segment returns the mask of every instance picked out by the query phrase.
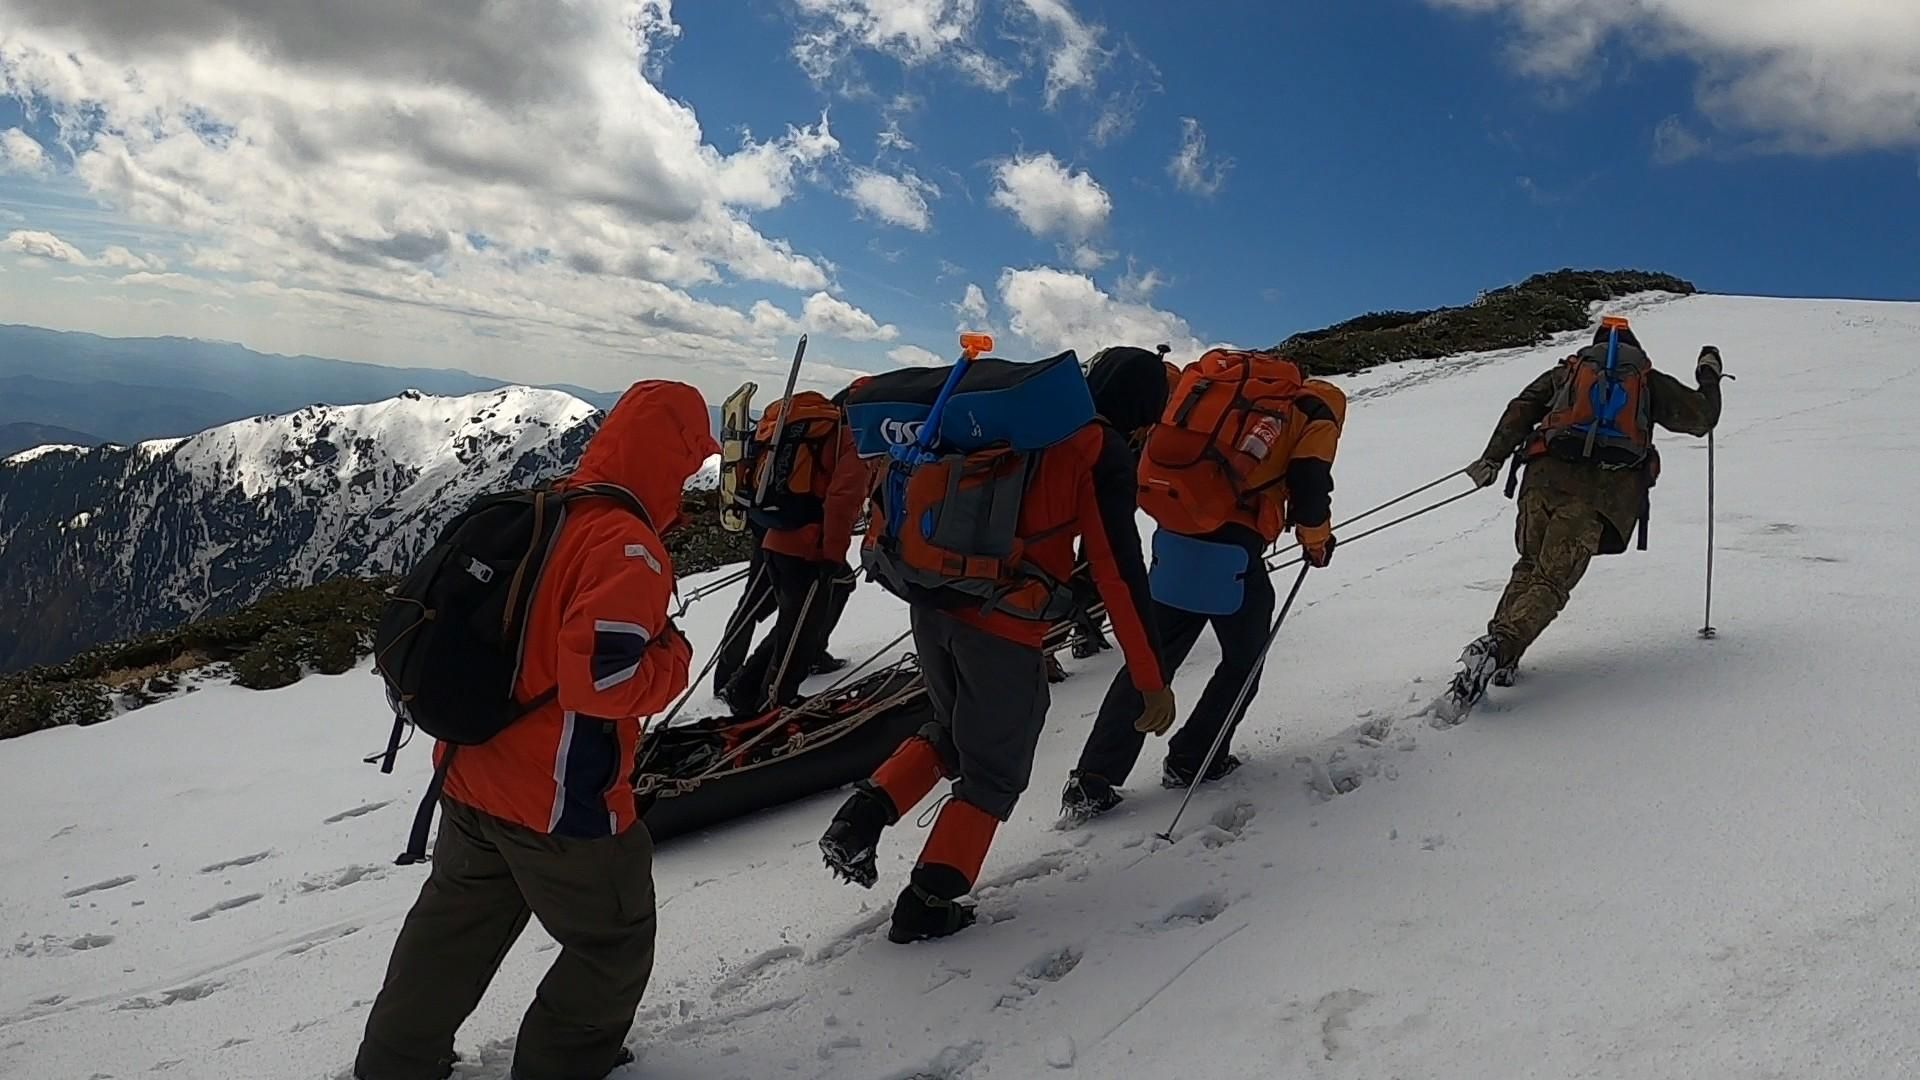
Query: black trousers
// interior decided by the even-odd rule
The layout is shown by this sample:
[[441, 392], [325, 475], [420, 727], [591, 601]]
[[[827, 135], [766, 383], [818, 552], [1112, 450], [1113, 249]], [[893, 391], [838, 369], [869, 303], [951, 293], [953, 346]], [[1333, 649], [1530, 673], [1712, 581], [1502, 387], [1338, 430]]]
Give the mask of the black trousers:
[[[765, 570], [765, 552], [756, 546], [748, 566], [747, 584], [723, 632], [722, 647], [714, 668], [713, 693], [723, 697], [728, 685], [742, 668], [752, 649], [754, 628], [779, 611], [778, 597], [770, 576]], [[830, 597], [825, 632], [820, 648], [823, 653], [844, 612], [857, 580], [855, 572], [848, 567], [843, 576], [836, 576], [834, 589]]]
[[764, 552], [765, 574], [778, 612], [773, 629], [747, 659], [722, 693], [737, 714], [748, 715], [792, 701], [816, 660], [825, 652], [830, 634], [854, 587], [854, 573], [842, 563], [824, 564], [776, 552]]
[[[1238, 612], [1210, 617], [1155, 602], [1152, 614], [1162, 642], [1167, 677], [1171, 679], [1210, 623], [1221, 650], [1221, 660], [1184, 724], [1169, 738], [1167, 759], [1189, 769], [1197, 769], [1224, 724], [1236, 727], [1244, 715], [1227, 716], [1243, 685], [1255, 671], [1264, 648], [1276, 602], [1273, 584], [1259, 568], [1245, 578], [1244, 599]], [[1124, 783], [1141, 753], [1146, 737], [1133, 726], [1144, 708], [1144, 699], [1123, 667], [1110, 686], [1080, 759], [1078, 771], [1097, 775], [1116, 785]]]

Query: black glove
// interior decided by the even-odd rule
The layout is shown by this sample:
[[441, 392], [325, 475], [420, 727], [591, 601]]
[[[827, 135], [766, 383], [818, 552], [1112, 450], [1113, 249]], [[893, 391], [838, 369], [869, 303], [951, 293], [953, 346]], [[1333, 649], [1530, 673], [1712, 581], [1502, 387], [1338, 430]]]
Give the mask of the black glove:
[[1723, 378], [1723, 365], [1720, 353], [1716, 346], [1708, 345], [1702, 348], [1696, 366], [1696, 383], [1702, 387], [1716, 384]]

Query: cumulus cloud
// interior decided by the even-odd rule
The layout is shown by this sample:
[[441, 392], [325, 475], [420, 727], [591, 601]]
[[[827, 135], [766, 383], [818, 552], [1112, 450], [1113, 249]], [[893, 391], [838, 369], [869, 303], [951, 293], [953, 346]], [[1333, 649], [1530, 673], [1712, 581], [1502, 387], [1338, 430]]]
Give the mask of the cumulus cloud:
[[[253, 294], [286, 306], [286, 320], [341, 337], [343, 327], [360, 327], [367, 355], [451, 340], [497, 342], [500, 354], [596, 365], [602, 383], [631, 376], [635, 355], [713, 388], [736, 378], [730, 365], [757, 363], [772, 346], [770, 324], [728, 305], [693, 298], [690, 286], [747, 281], [819, 295], [830, 285], [832, 265], [758, 229], [752, 215], [784, 205], [840, 147], [825, 118], [800, 117], [784, 131], [715, 142], [688, 105], [665, 94], [648, 76], [662, 42], [677, 34], [668, 0], [516, 0], [327, 4], [242, 4], [219, 0], [0, 0], [0, 96], [32, 102], [73, 150], [73, 174], [93, 195], [136, 221], [190, 236], [193, 271], [251, 276], [273, 292]], [[869, 315], [826, 320], [861, 335], [879, 330]]]
[[0, 173], [16, 173], [28, 175], [42, 175], [49, 171], [50, 163], [43, 147], [38, 141], [16, 126], [0, 132]]
[[824, 292], [816, 292], [807, 298], [803, 308], [802, 323], [810, 333], [829, 335], [857, 341], [892, 341], [898, 338], [898, 328], [890, 324], [882, 325], [871, 315], [848, 303]]
[[856, 48], [885, 54], [908, 66], [946, 62], [982, 86], [1000, 92], [1015, 80], [1015, 72], [980, 49], [974, 41], [981, 0], [796, 0], [803, 26], [792, 52], [808, 75], [820, 81], [829, 78]]
[[855, 168], [848, 196], [866, 214], [888, 224], [921, 232], [928, 231], [932, 221], [929, 199], [940, 197], [939, 188], [908, 170], [898, 177], [872, 169]]
[[1022, 155], [1000, 162], [995, 169], [991, 203], [1012, 213], [1025, 229], [1037, 236], [1060, 236], [1072, 241], [1082, 241], [1103, 230], [1112, 212], [1112, 198], [1087, 171], [1072, 171], [1049, 153]]
[[1183, 318], [1145, 303], [1119, 299], [1099, 289], [1090, 277], [1064, 270], [1046, 267], [1003, 271], [997, 287], [1014, 331], [1043, 351], [1074, 349], [1086, 355], [1106, 346], [1125, 344], [1150, 348], [1163, 343], [1170, 345], [1176, 357], [1195, 357], [1205, 348]]
[[949, 360], [932, 351], [916, 345], [902, 345], [889, 350], [887, 357], [897, 365], [903, 367], [919, 367], [942, 366], [949, 364]]
[[[1069, 93], [1093, 94], [1112, 54], [1104, 45], [1105, 27], [1082, 18], [1069, 0], [795, 0], [800, 25], [792, 53], [807, 75], [823, 83], [840, 71], [857, 50], [886, 56], [908, 67], [946, 65], [985, 89], [1007, 91], [1030, 68], [1041, 73], [1046, 106], [1053, 108]], [[997, 8], [1003, 20], [1001, 35], [1022, 44], [1021, 55], [1010, 60], [994, 56], [981, 42], [984, 14]]]
[[1734, 3], [1713, 0], [1427, 0], [1434, 5], [1472, 13], [1506, 15], [1517, 31], [1511, 52], [1519, 69], [1545, 79], [1560, 80], [1589, 66], [1596, 55], [1616, 41], [1647, 55], [1687, 57], [1699, 67], [1695, 105], [1714, 123], [1779, 151], [1821, 153], [1920, 146], [1920, 6], [1905, 0], [1825, 0], [1819, 3]]
[[52, 233], [38, 230], [13, 230], [0, 243], [0, 251], [6, 251], [21, 255], [82, 266], [91, 265], [91, 260], [77, 248]]
[[1206, 135], [1198, 120], [1191, 118], [1182, 118], [1182, 144], [1168, 165], [1168, 170], [1181, 190], [1204, 197], [1210, 197], [1218, 193], [1234, 163], [1232, 159], [1211, 160], [1208, 156]]
[[1107, 58], [1100, 45], [1104, 29], [1081, 19], [1066, 0], [1014, 0], [1014, 6], [1032, 20], [1044, 45], [1045, 67], [1045, 97], [1048, 108], [1056, 105], [1062, 95], [1071, 91], [1087, 91], [1094, 88], [1100, 70]]
[[977, 328], [986, 324], [990, 314], [987, 297], [979, 285], [974, 283], [968, 283], [962, 298], [954, 307], [955, 312], [960, 321], [959, 329]]

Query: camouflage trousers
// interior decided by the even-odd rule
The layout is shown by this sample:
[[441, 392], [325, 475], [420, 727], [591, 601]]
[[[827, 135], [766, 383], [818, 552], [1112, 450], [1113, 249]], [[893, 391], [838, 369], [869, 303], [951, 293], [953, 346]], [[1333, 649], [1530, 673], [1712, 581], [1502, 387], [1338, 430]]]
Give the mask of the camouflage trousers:
[[1537, 487], [1521, 491], [1515, 541], [1520, 555], [1488, 630], [1498, 641], [1501, 666], [1515, 663], [1562, 611], [1593, 557], [1601, 551], [1605, 525], [1597, 510], [1583, 501]]

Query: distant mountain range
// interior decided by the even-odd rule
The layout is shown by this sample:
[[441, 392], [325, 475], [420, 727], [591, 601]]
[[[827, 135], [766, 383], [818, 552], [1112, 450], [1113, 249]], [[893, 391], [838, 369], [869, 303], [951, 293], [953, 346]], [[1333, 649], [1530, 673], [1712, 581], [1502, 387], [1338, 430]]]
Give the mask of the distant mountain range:
[[571, 469], [602, 416], [589, 402], [555, 390], [512, 387], [457, 398], [411, 393], [370, 405], [318, 406], [218, 426], [190, 437], [90, 449], [54, 446], [27, 450], [0, 461], [0, 597], [0, 671], [64, 659], [89, 645], [173, 626], [198, 615], [222, 612], [253, 602], [273, 589], [353, 574], [368, 575], [404, 570], [428, 547], [443, 523], [478, 494], [533, 484]]
[[[504, 381], [453, 369], [390, 367], [315, 357], [262, 354], [235, 344], [180, 338], [111, 338], [18, 325], [0, 325], [0, 432], [15, 424], [33, 424], [91, 434], [84, 440], [59, 435], [42, 441], [131, 444], [150, 439], [186, 436], [214, 426], [258, 415], [286, 413], [314, 404], [347, 405], [387, 400], [409, 389], [456, 397], [510, 386]], [[566, 385], [550, 386], [601, 409], [610, 406], [619, 394]], [[23, 447], [0, 442], [0, 456]]]
[[26, 449], [42, 445], [57, 444], [84, 446], [94, 446], [106, 441], [91, 434], [60, 426], [21, 421], [0, 424], [0, 459]]

